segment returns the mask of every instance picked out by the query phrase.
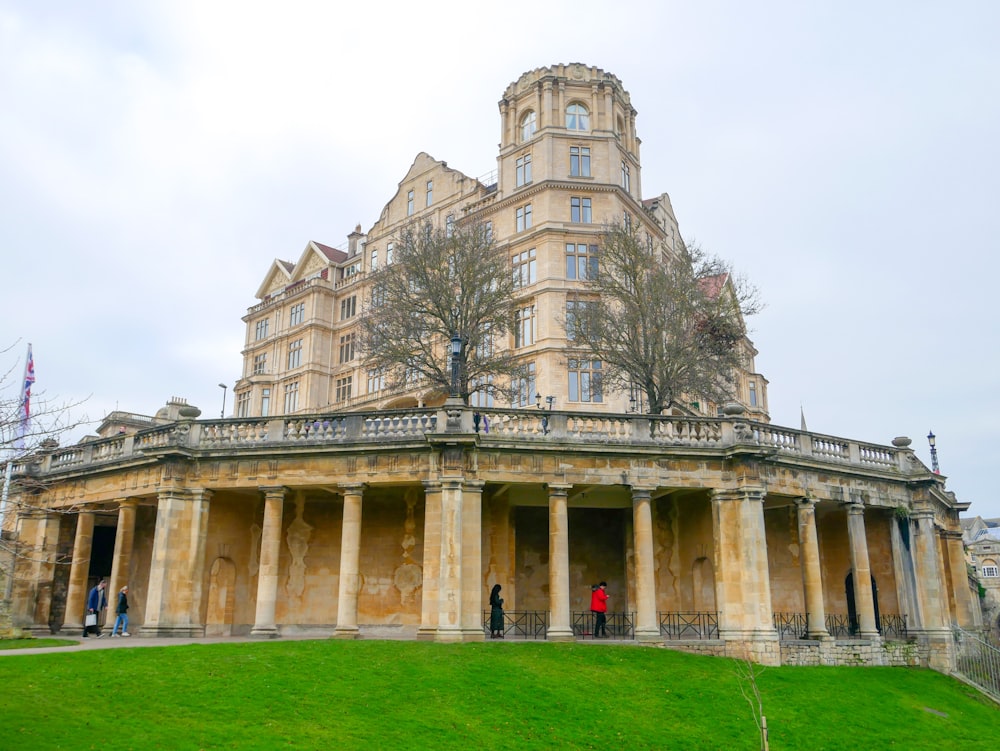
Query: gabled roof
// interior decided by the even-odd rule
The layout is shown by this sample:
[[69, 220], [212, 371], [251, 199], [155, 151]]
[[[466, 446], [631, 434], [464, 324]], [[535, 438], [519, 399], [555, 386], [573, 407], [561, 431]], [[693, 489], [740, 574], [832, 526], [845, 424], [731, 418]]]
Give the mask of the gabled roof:
[[297, 262], [276, 259], [272, 265], [258, 289], [255, 296], [259, 299], [263, 299], [268, 294], [268, 290], [275, 286], [275, 277], [277, 274], [280, 280], [276, 283], [285, 286], [300, 281], [311, 255], [317, 255], [324, 264], [336, 265], [345, 261], [348, 256], [346, 252], [318, 242], [310, 241], [305, 247]]
[[702, 290], [709, 298], [716, 299], [725, 287], [729, 280], [729, 274], [724, 272], [719, 274], [699, 278], [698, 283]]

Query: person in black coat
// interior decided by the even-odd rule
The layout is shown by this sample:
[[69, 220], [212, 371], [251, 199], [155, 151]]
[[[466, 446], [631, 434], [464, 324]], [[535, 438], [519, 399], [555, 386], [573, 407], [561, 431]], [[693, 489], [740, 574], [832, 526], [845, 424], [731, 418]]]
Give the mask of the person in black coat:
[[492, 589], [489, 601], [491, 607], [490, 622], [491, 638], [504, 638], [504, 616], [502, 607], [504, 601], [499, 595], [502, 585], [496, 584]]

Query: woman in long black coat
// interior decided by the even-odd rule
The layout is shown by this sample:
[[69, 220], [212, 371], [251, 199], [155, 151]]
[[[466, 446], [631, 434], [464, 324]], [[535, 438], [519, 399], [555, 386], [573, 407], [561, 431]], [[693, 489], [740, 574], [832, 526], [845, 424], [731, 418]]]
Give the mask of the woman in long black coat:
[[492, 589], [489, 601], [491, 608], [490, 622], [491, 638], [503, 638], [504, 634], [504, 618], [502, 606], [504, 601], [500, 596], [501, 585], [496, 584]]

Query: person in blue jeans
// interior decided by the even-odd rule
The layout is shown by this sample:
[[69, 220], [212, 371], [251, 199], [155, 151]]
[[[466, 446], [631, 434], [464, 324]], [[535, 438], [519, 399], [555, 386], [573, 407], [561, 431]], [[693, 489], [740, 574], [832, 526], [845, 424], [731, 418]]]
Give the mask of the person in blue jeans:
[[[127, 596], [128, 590], [128, 585], [122, 587], [118, 594], [116, 609], [117, 616], [112, 629], [111, 637], [128, 637], [131, 635], [127, 632], [128, 618], [127, 612], [129, 608]], [[121, 625], [120, 634], [117, 631]]]

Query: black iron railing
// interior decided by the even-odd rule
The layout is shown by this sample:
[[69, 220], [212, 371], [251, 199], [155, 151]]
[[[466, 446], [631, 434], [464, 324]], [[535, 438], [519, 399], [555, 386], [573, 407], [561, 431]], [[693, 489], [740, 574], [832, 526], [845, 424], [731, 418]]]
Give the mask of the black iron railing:
[[888, 639], [907, 639], [907, 616], [904, 614], [888, 614], [882, 613], [879, 618], [878, 629], [883, 638]]
[[[609, 612], [606, 615], [606, 625], [607, 639], [630, 640], [635, 638], [634, 629], [635, 613]], [[596, 616], [592, 611], [572, 612], [572, 629], [575, 636], [579, 638], [595, 638], [594, 631]]]
[[718, 614], [714, 612], [704, 612], [691, 611], [687, 612], [658, 612], [659, 634], [666, 639], [675, 639], [680, 640], [687, 639], [694, 640], [715, 639], [719, 638], [718, 621]]
[[808, 628], [808, 619], [806, 614], [802, 613], [797, 613], [775, 612], [772, 617], [774, 627], [778, 634], [780, 640], [795, 640], [807, 638]]
[[[542, 640], [546, 639], [548, 624], [548, 611], [520, 611], [512, 610], [504, 612], [504, 623], [503, 638], [530, 640]], [[483, 613], [483, 627], [484, 633], [488, 638], [490, 634], [490, 611], [486, 609]]]

